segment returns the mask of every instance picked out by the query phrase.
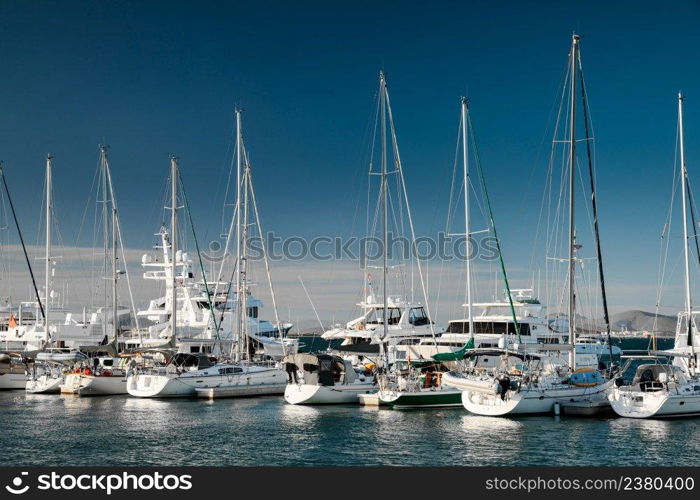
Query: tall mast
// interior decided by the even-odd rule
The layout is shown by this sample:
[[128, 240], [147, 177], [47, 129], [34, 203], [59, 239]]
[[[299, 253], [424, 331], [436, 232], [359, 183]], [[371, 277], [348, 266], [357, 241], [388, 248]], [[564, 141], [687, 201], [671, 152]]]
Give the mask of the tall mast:
[[[104, 251], [103, 260], [103, 283], [106, 283], [109, 267], [109, 239], [110, 241], [109, 230], [108, 199], [107, 176], [107, 167], [106, 146], [100, 146], [100, 158], [102, 183], [101, 187], [102, 193], [102, 205], [103, 247]], [[109, 294], [109, 288], [105, 285], [104, 292], [104, 305], [102, 315], [102, 321], [103, 335], [108, 336], [107, 313], [110, 307]]]
[[[109, 187], [112, 221], [111, 219], [112, 227], [112, 289], [113, 335], [115, 346], [115, 350], [118, 346], [118, 280], [117, 259], [118, 237], [117, 210], [114, 198], [114, 192], [110, 181]], [[106, 173], [109, 174], [109, 163], [106, 161]], [[106, 160], [106, 152], [105, 159]]]
[[241, 229], [242, 233], [241, 250], [241, 288], [240, 292], [241, 302], [241, 324], [243, 328], [243, 334], [245, 349], [243, 358], [247, 359], [249, 355], [248, 316], [247, 297], [247, 260], [249, 205], [248, 192], [249, 194], [249, 164], [241, 136], [241, 145], [243, 148], [242, 154], [243, 164], [243, 202], [242, 225]]
[[[467, 249], [470, 242], [471, 229], [470, 212], [470, 196], [469, 175], [467, 129], [468, 121], [467, 122], [468, 105], [468, 101], [466, 97], [462, 97], [461, 101], [462, 127], [463, 157], [463, 168], [464, 200], [465, 233]], [[471, 269], [471, 260], [467, 254], [466, 269], [466, 284], [467, 306], [469, 329], [470, 334], [473, 335], [474, 331], [473, 325], [472, 302]]]
[[572, 45], [570, 57], [570, 76], [571, 80], [570, 91], [570, 124], [569, 129], [570, 135], [569, 140], [570, 146], [569, 169], [569, 254], [568, 285], [569, 292], [568, 305], [569, 331], [569, 343], [572, 347], [569, 356], [569, 361], [572, 368], [576, 366], [575, 346], [575, 264], [575, 184], [575, 128], [576, 106], [576, 65], [579, 37], [575, 33], [572, 38]]
[[50, 305], [51, 267], [51, 233], [52, 211], [52, 156], [48, 153], [46, 161], [46, 214], [45, 269], [45, 303], [46, 309], [45, 326], [48, 339], [49, 331]]
[[241, 178], [242, 174], [241, 170], [242, 164], [241, 160], [242, 156], [241, 151], [242, 144], [241, 137], [242, 132], [241, 127], [241, 110], [237, 107], [235, 111], [236, 117], [236, 153], [237, 175], [236, 202], [235, 210], [236, 216], [236, 254], [237, 258], [236, 267], [236, 299], [237, 339], [236, 360], [240, 360], [243, 349], [243, 316], [241, 286], [241, 188]]
[[683, 95], [679, 92], [678, 98], [679, 133], [680, 147], [681, 178], [682, 182], [681, 191], [682, 189], [684, 249], [685, 287], [685, 307], [687, 316], [688, 334], [688, 345], [693, 347], [692, 318], [692, 298], [691, 293], [689, 263], [690, 259], [689, 252], [689, 240], [687, 214], [687, 171], [685, 158], [684, 139], [683, 116]]
[[386, 81], [384, 72], [380, 71], [380, 78], [381, 133], [381, 184], [383, 247], [383, 264], [382, 268], [383, 272], [383, 336], [381, 346], [388, 337], [388, 310], [387, 289], [388, 267], [387, 269], [388, 257], [388, 217], [387, 194], [387, 162], [386, 131]]
[[178, 167], [177, 158], [173, 156], [171, 159], [171, 226], [171, 317], [171, 342], [176, 343], [177, 307], [177, 260], [176, 256], [177, 250], [177, 174]]

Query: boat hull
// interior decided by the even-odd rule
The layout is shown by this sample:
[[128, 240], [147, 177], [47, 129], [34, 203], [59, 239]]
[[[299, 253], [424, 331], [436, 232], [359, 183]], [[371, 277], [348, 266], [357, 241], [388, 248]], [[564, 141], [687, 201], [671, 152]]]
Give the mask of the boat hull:
[[[130, 376], [127, 382], [127, 391], [132, 396], [157, 398], [164, 397], [187, 397], [192, 396], [209, 397], [237, 397], [284, 393], [287, 378], [284, 370], [277, 368], [267, 368], [252, 365], [244, 367], [242, 372], [224, 375], [214, 374], [209, 375], [200, 373], [195, 375], [157, 374], [138, 374]], [[202, 394], [197, 393], [201, 388]]]
[[467, 410], [472, 413], [485, 416], [497, 416], [531, 414], [543, 414], [554, 413], [556, 403], [563, 404], [574, 401], [592, 398], [602, 398], [612, 381], [593, 387], [581, 387], [571, 386], [564, 388], [538, 390], [523, 390], [519, 392], [509, 392], [506, 398], [502, 398], [500, 394], [491, 394], [483, 392], [467, 391], [462, 392], [462, 403]]
[[127, 391], [131, 396], [147, 398], [184, 397], [196, 395], [196, 387], [182, 381], [182, 377], [172, 375], [142, 374], [138, 374], [127, 377]]
[[379, 393], [379, 399], [397, 409], [410, 408], [462, 407], [462, 391], [455, 389], [437, 389], [435, 390], [430, 390], [411, 392], [400, 392], [388, 391]]
[[78, 374], [68, 374], [60, 388], [61, 394], [75, 394], [82, 397], [87, 396], [114, 395], [127, 394], [127, 380], [126, 376], [109, 376], [99, 375], [101, 376]]
[[334, 404], [359, 404], [359, 394], [368, 394], [376, 391], [376, 386], [369, 384], [352, 384], [333, 386], [326, 386], [307, 384], [288, 384], [284, 392], [285, 401], [290, 404], [306, 404], [311, 405]]
[[6, 373], [1, 375], [0, 376], [0, 390], [26, 389], [27, 381], [27, 376], [23, 373]]
[[196, 388], [196, 395], [201, 398], [212, 399], [239, 397], [251, 397], [267, 395], [280, 395], [285, 393], [286, 383], [280, 384], [270, 384], [236, 385], [207, 388]]
[[55, 377], [43, 375], [34, 379], [26, 380], [25, 389], [27, 393], [36, 394], [58, 394], [60, 391], [60, 386], [63, 382], [63, 376]]
[[700, 415], [700, 394], [678, 394], [665, 390], [653, 392], [625, 391], [615, 387], [609, 393], [608, 398], [615, 413], [620, 416], [630, 418], [672, 418], [696, 416]]

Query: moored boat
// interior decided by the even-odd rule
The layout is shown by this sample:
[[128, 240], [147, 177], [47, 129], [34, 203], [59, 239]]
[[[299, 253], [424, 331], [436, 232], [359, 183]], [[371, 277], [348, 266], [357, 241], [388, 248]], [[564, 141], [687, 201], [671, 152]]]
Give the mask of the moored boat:
[[378, 390], [370, 375], [356, 373], [350, 362], [338, 356], [327, 354], [298, 354], [288, 356], [285, 360], [287, 374], [289, 378], [284, 393], [285, 402], [292, 404], [359, 404], [358, 395], [374, 393]]

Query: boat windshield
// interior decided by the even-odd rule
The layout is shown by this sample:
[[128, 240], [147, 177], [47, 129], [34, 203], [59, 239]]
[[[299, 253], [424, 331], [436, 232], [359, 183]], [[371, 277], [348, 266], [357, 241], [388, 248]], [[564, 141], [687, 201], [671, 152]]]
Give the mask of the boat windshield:
[[[367, 324], [383, 324], [384, 311], [384, 307], [378, 307], [373, 309], [367, 317]], [[388, 325], [395, 325], [399, 323], [401, 316], [401, 310], [395, 307], [387, 308], [388, 316]]]
[[[511, 322], [480, 321], [474, 320], [474, 334], [516, 334], [515, 325]], [[461, 320], [459, 321], [451, 321], [448, 325], [446, 333], [470, 333], [469, 320]], [[530, 336], [530, 323], [519, 323], [520, 336]]]

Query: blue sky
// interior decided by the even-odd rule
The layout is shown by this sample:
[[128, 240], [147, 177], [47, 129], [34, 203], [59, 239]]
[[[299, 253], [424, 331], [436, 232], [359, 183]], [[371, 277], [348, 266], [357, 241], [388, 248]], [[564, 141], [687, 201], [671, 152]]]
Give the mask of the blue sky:
[[[468, 95], [507, 263], [513, 267], [516, 281], [525, 279], [532, 246], [550, 138], [545, 132], [565, 65], [572, 31], [579, 32], [595, 131], [602, 235], [612, 301], [618, 308], [654, 307], [660, 231], [668, 204], [675, 147], [676, 92], [685, 91], [688, 168], [700, 186], [700, 70], [696, 64], [700, 38], [700, 2], [679, 0], [663, 8], [656, 2], [368, 2], [180, 2], [176, 1], [28, 2], [0, 1], [1, 96], [0, 150], [28, 238], [35, 242], [45, 153], [55, 156], [55, 194], [65, 245], [77, 234], [97, 161], [99, 141], [108, 143], [128, 247], [148, 248], [158, 227], [169, 154], [179, 155], [199, 233], [205, 238], [219, 233], [221, 187], [234, 126], [233, 106], [245, 107], [244, 125], [265, 227], [282, 235], [341, 235], [351, 223], [357, 194], [353, 189], [363, 171], [363, 142], [373, 109], [379, 68], [387, 71], [395, 120], [417, 231], [429, 235], [443, 229], [461, 94]], [[669, 296], [670, 306], [681, 306], [679, 294]]]

